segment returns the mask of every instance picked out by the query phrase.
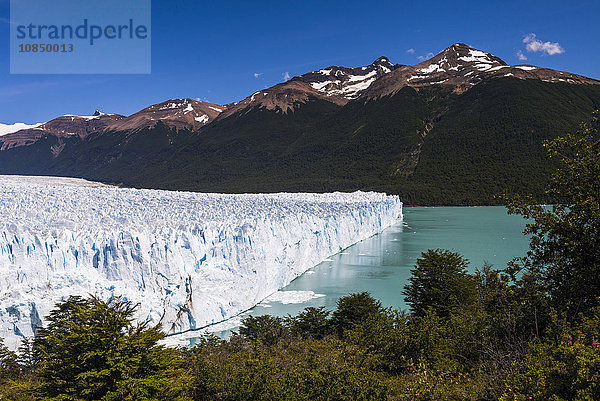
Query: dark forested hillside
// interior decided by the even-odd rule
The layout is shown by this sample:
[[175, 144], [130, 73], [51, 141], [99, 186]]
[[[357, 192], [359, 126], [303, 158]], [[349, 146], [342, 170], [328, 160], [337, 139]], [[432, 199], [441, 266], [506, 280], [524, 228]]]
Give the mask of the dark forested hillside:
[[98, 132], [81, 139], [60, 139], [70, 143], [55, 157], [42, 150], [62, 145], [53, 138], [0, 152], [0, 173], [13, 173], [74, 176], [131, 186], [180, 190], [228, 192], [329, 191], [377, 190], [401, 195], [405, 203], [417, 205], [469, 205], [498, 203], [497, 197], [503, 190], [532, 193], [545, 202], [543, 190], [553, 166], [545, 157], [541, 141], [553, 138], [574, 126], [600, 105], [600, 86], [504, 77], [488, 79], [459, 94], [441, 85], [420, 88], [404, 87], [395, 94], [371, 99], [360, 98], [341, 106], [313, 96], [305, 103], [297, 102], [293, 112], [282, 113], [281, 109], [249, 108], [215, 120], [196, 132], [180, 129], [161, 123], [138, 130]]

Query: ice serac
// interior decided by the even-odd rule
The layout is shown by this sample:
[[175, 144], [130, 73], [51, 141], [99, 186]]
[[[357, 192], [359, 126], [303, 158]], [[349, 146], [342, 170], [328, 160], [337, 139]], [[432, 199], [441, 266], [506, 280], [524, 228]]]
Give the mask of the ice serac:
[[368, 192], [317, 194], [212, 194], [117, 188], [77, 179], [42, 177], [0, 176], [0, 334], [11, 348], [17, 347], [21, 338], [32, 337], [56, 303], [72, 295], [96, 294], [104, 298], [120, 294], [139, 305], [138, 318], [161, 324], [168, 333], [178, 333], [221, 321], [251, 307], [327, 257], [392, 225], [402, 216], [402, 204], [397, 196]]

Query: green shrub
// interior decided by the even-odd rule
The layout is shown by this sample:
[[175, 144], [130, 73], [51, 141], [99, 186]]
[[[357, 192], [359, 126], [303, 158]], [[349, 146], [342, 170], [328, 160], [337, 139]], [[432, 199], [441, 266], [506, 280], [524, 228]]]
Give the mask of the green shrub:
[[457, 253], [439, 249], [435, 250], [429, 250], [423, 253], [417, 260], [415, 268], [411, 271], [412, 275], [409, 279], [409, 283], [404, 289], [405, 301], [410, 307], [412, 313], [417, 316], [424, 316], [427, 309], [432, 308], [439, 317], [447, 317], [451, 310], [459, 306], [471, 304], [475, 297], [475, 282], [472, 276], [467, 273], [468, 261]]

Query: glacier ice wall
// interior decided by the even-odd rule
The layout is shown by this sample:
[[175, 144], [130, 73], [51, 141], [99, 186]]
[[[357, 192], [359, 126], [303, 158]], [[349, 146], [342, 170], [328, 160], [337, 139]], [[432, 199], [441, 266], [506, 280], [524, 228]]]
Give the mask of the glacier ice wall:
[[392, 225], [402, 216], [402, 204], [398, 197], [377, 193], [288, 194], [213, 194], [118, 188], [77, 179], [45, 177], [0, 176], [0, 334], [10, 348], [16, 348], [22, 338], [31, 337], [57, 302], [71, 295], [87, 295], [93, 293], [105, 298], [113, 294], [121, 295], [140, 305], [137, 318], [161, 324], [166, 333], [177, 333], [222, 321], [250, 308], [325, 258]]

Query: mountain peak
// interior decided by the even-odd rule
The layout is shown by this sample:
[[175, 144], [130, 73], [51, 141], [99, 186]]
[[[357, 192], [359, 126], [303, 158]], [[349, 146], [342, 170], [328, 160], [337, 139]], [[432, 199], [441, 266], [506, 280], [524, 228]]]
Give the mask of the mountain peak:
[[168, 126], [178, 129], [188, 129], [197, 130], [216, 118], [219, 114], [225, 110], [224, 106], [187, 98], [182, 98], [178, 99], [172, 99], [156, 104], [150, 106], [116, 122], [109, 127], [114, 130], [137, 130], [149, 127], [154, 127], [159, 121]]
[[468, 45], [464, 43], [454, 43], [443, 50], [440, 54], [447, 53], [467, 53], [471, 50], [476, 51], [480, 51], [480, 50]]
[[393, 67], [393, 65], [386, 56], [381, 56], [371, 63], [372, 66], [385, 66], [389, 68]]
[[298, 76], [267, 89], [260, 90], [229, 108], [223, 116], [227, 116], [251, 107], [265, 108], [269, 110], [281, 109], [284, 114], [293, 109], [295, 104], [307, 102], [310, 97], [316, 97], [341, 105], [351, 100], [356, 99], [378, 78], [389, 73], [398, 67], [390, 62], [387, 57], [381, 56], [367, 66], [351, 68], [339, 66], [332, 66]]
[[459, 42], [452, 45], [445, 49], [445, 50], [454, 49], [472, 49], [477, 50], [472, 47], [463, 43], [461, 43]]
[[476, 49], [463, 43], [456, 43], [445, 49], [437, 55], [421, 64], [427, 63], [431, 61], [437, 63], [441, 61], [446, 63], [448, 68], [470, 65], [477, 65], [481, 67], [480, 69], [485, 69], [484, 66], [489, 66], [488, 68], [501, 65], [508, 65], [503, 60], [487, 52]]
[[451, 88], [454, 93], [461, 93], [483, 81], [492, 78], [511, 77], [519, 79], [536, 79], [548, 82], [585, 83], [593, 83], [597, 85], [597, 81], [576, 75], [528, 65], [509, 65], [497, 56], [474, 48], [463, 43], [455, 43], [431, 58], [416, 65], [408, 66], [398, 66], [390, 74], [386, 74], [373, 83], [361, 96], [365, 96], [369, 98], [380, 97], [394, 93], [407, 86], [415, 88], [442, 85]]
[[291, 80], [295, 81], [299, 81], [307, 83], [315, 90], [329, 98], [336, 98], [344, 102], [357, 98], [378, 78], [396, 69], [398, 66], [391, 63], [387, 57], [381, 56], [367, 66], [351, 68], [333, 66], [296, 77]]

